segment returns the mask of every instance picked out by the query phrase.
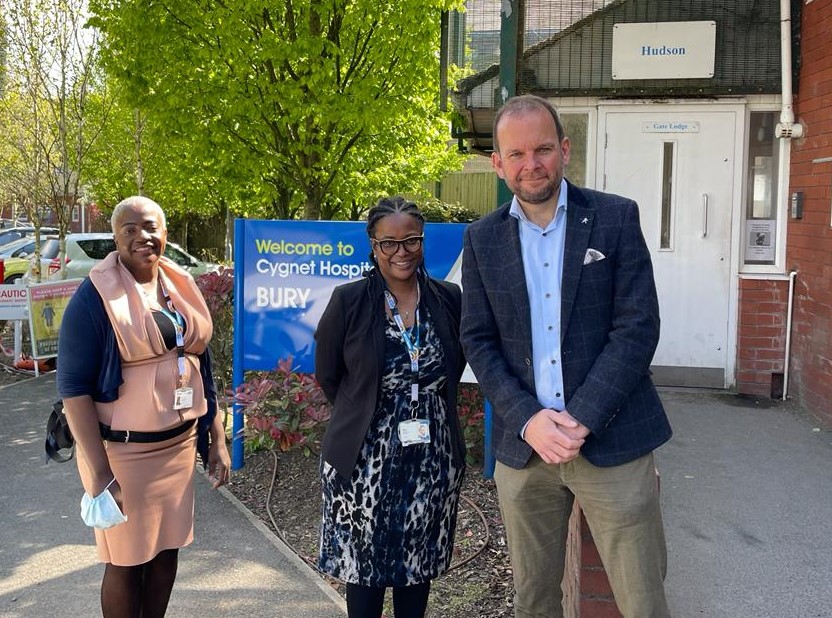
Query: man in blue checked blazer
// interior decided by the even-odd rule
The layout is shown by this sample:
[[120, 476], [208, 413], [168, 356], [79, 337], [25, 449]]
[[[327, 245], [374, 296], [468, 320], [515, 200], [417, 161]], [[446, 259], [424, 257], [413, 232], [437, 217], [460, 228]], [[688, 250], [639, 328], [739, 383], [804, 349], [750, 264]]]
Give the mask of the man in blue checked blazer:
[[640, 228], [637, 203], [622, 197], [576, 187], [562, 177], [571, 149], [556, 110], [543, 98], [527, 95], [510, 99], [495, 115], [493, 166], [514, 193], [513, 201], [468, 227], [464, 238], [462, 342], [469, 362], [493, 408], [493, 446], [496, 457], [495, 479], [507, 532], [515, 589], [515, 617], [562, 617], [562, 590], [568, 521], [575, 498], [582, 507], [609, 576], [618, 607], [626, 618], [669, 617], [663, 582], [666, 571], [666, 551], [652, 451], [670, 438], [672, 431], [648, 371], [659, 337], [659, 312], [650, 256]]

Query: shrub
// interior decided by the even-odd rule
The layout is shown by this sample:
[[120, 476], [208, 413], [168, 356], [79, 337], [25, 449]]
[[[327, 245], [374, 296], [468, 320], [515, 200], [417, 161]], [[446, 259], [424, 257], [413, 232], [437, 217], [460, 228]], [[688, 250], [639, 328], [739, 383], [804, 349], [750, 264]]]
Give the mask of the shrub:
[[276, 370], [269, 372], [251, 372], [244, 383], [239, 386], [235, 393], [235, 402], [241, 405], [246, 416], [245, 443], [248, 451], [263, 449], [286, 451], [301, 447], [306, 455], [317, 451], [324, 427], [330, 418], [330, 406], [313, 375], [296, 372], [291, 357], [279, 362]]
[[457, 404], [457, 411], [467, 450], [467, 459], [469, 464], [483, 463], [484, 454], [484, 411], [485, 399], [479, 384], [472, 384], [464, 383], [459, 385]]
[[[233, 375], [234, 305], [234, 277], [233, 268], [221, 267], [219, 271], [204, 274], [196, 278], [196, 283], [206, 302], [213, 321], [213, 335], [210, 343], [213, 365], [212, 367], [218, 393], [222, 395], [229, 391], [232, 383]], [[221, 397], [221, 401], [224, 405], [224, 426], [226, 426], [229, 412], [226, 399]]]
[[462, 223], [469, 223], [480, 218], [480, 214], [474, 210], [458, 204], [450, 204], [442, 201], [437, 198], [430, 196], [424, 197], [420, 196], [414, 199], [418, 205], [426, 221], [431, 222]]

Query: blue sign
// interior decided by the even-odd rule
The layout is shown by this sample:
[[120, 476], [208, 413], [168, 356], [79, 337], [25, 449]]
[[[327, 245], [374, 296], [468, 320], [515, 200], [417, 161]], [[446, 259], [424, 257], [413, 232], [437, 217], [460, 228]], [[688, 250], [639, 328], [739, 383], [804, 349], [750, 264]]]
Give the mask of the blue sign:
[[[364, 222], [254, 220], [238, 218], [235, 223], [235, 281], [234, 386], [241, 384], [244, 370], [274, 370], [279, 361], [291, 356], [298, 371], [314, 373], [314, 332], [336, 286], [361, 277], [364, 271], [372, 267], [369, 257], [371, 249]], [[462, 240], [465, 224], [427, 223], [425, 229], [425, 264], [430, 276], [460, 283]], [[242, 415], [234, 412], [234, 469], [242, 467]]]

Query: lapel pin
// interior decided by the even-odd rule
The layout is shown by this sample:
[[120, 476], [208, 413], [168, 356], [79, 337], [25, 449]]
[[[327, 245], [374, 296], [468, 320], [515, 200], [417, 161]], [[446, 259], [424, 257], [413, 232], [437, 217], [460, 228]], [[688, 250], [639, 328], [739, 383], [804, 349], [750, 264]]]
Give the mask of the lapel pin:
[[581, 221], [582, 224], [587, 224], [588, 222], [588, 218], [584, 217]]

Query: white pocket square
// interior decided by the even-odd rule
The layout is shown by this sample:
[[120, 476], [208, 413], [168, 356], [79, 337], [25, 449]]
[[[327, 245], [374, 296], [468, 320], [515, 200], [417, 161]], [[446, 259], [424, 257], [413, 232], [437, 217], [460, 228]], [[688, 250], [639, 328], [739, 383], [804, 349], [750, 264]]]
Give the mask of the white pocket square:
[[605, 259], [606, 256], [598, 250], [590, 248], [586, 252], [583, 262], [583, 266], [589, 264]]

